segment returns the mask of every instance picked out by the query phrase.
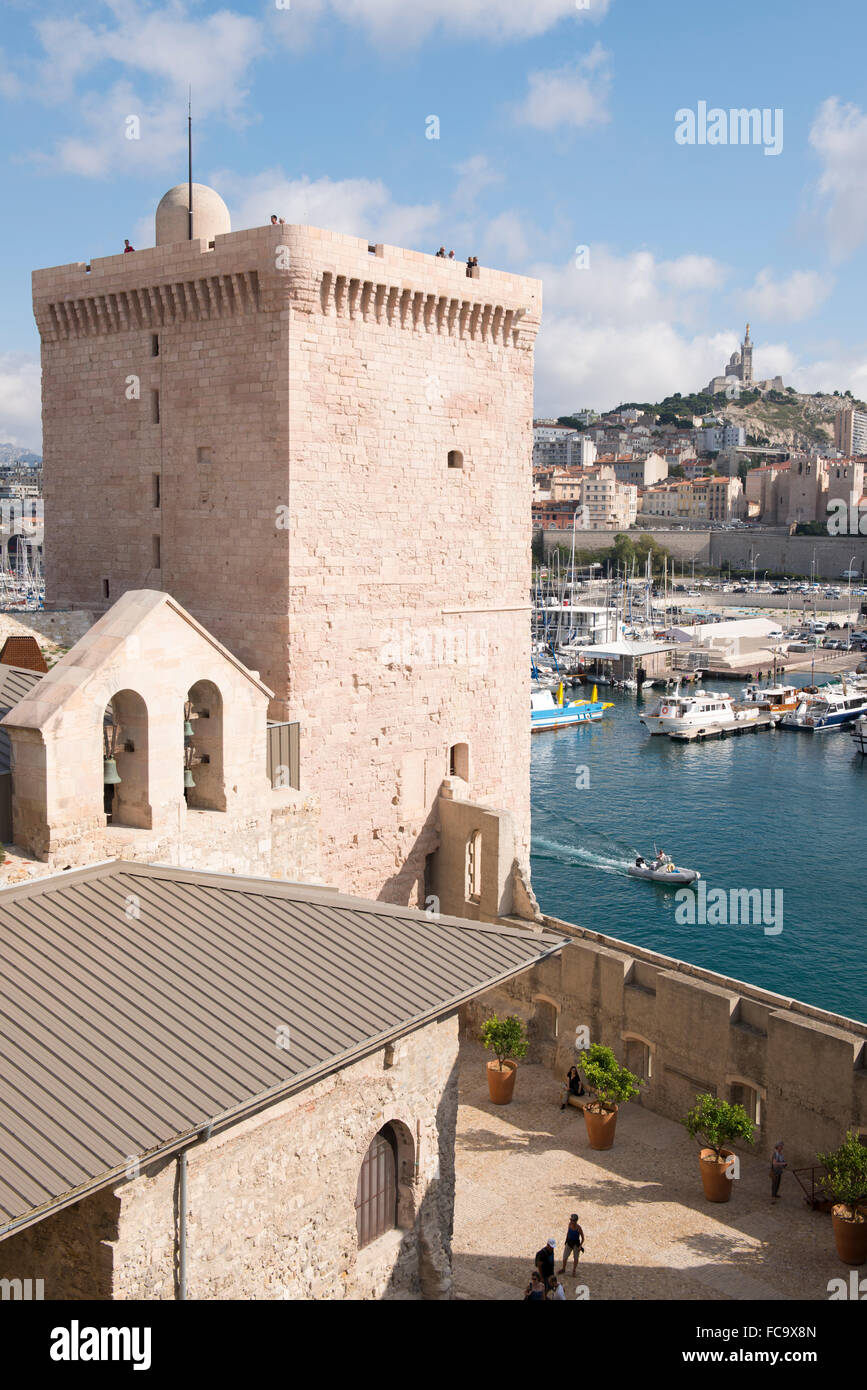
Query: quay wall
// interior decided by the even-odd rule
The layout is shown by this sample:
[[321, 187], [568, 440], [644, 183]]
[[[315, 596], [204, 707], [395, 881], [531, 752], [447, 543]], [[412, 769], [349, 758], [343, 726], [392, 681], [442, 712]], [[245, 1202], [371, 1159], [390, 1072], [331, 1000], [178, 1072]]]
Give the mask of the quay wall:
[[[757, 574], [761, 575], [767, 569], [774, 573], [809, 576], [812, 564], [816, 578], [840, 581], [843, 571], [851, 567], [867, 575], [867, 536], [792, 536], [785, 531], [748, 528], [736, 531], [656, 529], [640, 525], [630, 535], [649, 534], [675, 558], [715, 569], [731, 567], [745, 571], [751, 568], [754, 557], [758, 557]], [[625, 532], [613, 529], [576, 533], [576, 548], [603, 549], [613, 544], [615, 536]], [[571, 545], [572, 531], [545, 530], [544, 546]]]
[[867, 1025], [546, 916], [542, 930], [568, 933], [573, 942], [557, 955], [465, 1006], [463, 1021], [465, 1032], [476, 1036], [481, 1021], [493, 1011], [516, 1014], [526, 1022], [531, 1040], [531, 1057], [561, 1075], [581, 1056], [576, 1052], [576, 1030], [584, 1024], [591, 1039], [612, 1047], [619, 1060], [647, 1078], [639, 1103], [671, 1119], [682, 1119], [699, 1093], [708, 1092], [727, 1100], [742, 1098], [746, 1086], [759, 1102], [754, 1152], [769, 1156], [777, 1139], [784, 1139], [791, 1168], [815, 1165], [817, 1153], [837, 1147], [849, 1128], [867, 1138]]

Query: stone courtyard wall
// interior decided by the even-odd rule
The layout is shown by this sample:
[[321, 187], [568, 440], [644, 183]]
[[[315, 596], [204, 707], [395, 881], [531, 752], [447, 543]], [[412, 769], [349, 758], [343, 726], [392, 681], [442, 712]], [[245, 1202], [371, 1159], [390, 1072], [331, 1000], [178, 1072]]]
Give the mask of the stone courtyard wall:
[[590, 1041], [610, 1045], [623, 1063], [631, 1044], [644, 1044], [650, 1051], [650, 1076], [639, 1103], [671, 1119], [681, 1119], [702, 1091], [730, 1100], [732, 1087], [748, 1085], [760, 1096], [760, 1117], [755, 1152], [769, 1155], [777, 1139], [785, 1139], [790, 1166], [813, 1166], [818, 1152], [836, 1148], [849, 1127], [867, 1136], [867, 1026], [764, 990], [548, 917], [543, 929], [563, 932], [574, 939], [562, 952], [465, 1006], [462, 1015], [465, 1029], [474, 1036], [482, 1019], [493, 1011], [515, 1013], [528, 1023], [532, 1044], [531, 1056], [562, 1076], [580, 1057], [575, 1048], [576, 1028], [586, 1025]]

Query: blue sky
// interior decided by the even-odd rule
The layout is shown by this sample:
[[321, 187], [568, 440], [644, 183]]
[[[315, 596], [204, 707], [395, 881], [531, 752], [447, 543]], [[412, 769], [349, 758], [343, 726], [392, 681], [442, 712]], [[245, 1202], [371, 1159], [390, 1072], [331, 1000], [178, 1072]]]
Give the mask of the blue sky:
[[[777, 374], [801, 390], [844, 388], [867, 397], [864, 246], [867, 239], [867, 10], [855, 0], [829, 0], [820, 7], [797, 0], [733, 0], [715, 8], [688, 0], [590, 0], [587, 9], [566, 0], [244, 0], [231, 5], [4, 0], [0, 53], [1, 152], [5, 187], [0, 308], [0, 438], [39, 447], [38, 339], [29, 306], [31, 269], [114, 253], [127, 235], [139, 248], [152, 243], [153, 209], [164, 190], [184, 178], [186, 85], [193, 83], [196, 178], [224, 194], [236, 228], [265, 222], [270, 213], [433, 252], [441, 244], [501, 268], [541, 275], [545, 283], [544, 321], [537, 348], [537, 412], [545, 414], [698, 388], [721, 369], [750, 319], [758, 374]], [[761, 144], [678, 144], [675, 112], [710, 107], [782, 110], [782, 152], [766, 156]], [[124, 138], [130, 114], [140, 118], [140, 139]], [[439, 119], [439, 139], [426, 139], [427, 117]]]

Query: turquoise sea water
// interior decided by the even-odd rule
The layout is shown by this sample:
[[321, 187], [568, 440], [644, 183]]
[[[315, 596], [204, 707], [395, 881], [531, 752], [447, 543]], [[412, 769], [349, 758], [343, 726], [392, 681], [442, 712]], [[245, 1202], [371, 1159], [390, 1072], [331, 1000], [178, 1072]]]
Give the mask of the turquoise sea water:
[[[813, 735], [778, 729], [688, 745], [649, 735], [638, 720], [638, 696], [600, 689], [600, 696], [616, 705], [596, 724], [532, 735], [532, 879], [543, 912], [862, 1021], [867, 1019], [867, 891], [865, 887], [864, 823], [867, 800], [867, 765], [846, 731]], [[677, 922], [675, 890], [629, 878], [625, 868], [638, 854], [652, 855], [654, 842], [681, 865], [699, 870], [709, 889], [753, 889], [782, 890], [782, 932], [768, 936], [761, 925], [690, 925]], [[707, 686], [738, 693], [743, 687], [713, 680]], [[653, 704], [658, 692], [649, 690], [642, 703]]]

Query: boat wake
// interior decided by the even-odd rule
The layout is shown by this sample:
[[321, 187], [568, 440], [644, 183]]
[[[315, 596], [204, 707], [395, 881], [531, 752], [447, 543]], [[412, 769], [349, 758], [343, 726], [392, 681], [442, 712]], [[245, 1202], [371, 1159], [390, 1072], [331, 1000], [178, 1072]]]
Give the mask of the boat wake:
[[628, 864], [633, 862], [637, 851], [629, 846], [619, 851], [613, 847], [602, 850], [566, 844], [541, 837], [534, 840], [532, 848], [532, 857], [543, 859], [567, 865], [582, 866], [596, 869], [604, 873], [626, 876]]

